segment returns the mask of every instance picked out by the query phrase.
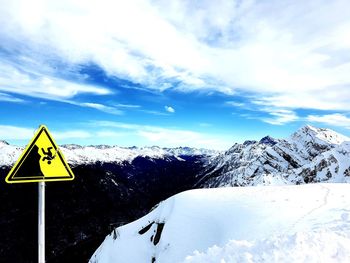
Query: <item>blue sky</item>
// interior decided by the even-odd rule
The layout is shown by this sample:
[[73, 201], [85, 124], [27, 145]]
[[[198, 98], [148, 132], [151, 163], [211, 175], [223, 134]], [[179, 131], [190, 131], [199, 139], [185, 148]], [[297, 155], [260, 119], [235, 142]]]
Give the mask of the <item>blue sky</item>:
[[350, 3], [344, 0], [328, 1], [279, 1], [229, 0], [205, 1], [155, 0], [113, 1], [109, 0], [91, 1], [64, 0], [60, 1], [24, 1], [14, 0], [0, 6], [0, 138], [15, 144], [26, 144], [40, 124], [48, 125], [58, 143], [105, 144], [125, 146], [188, 146], [221, 149], [226, 149], [234, 143], [250, 139], [259, 139], [266, 135], [283, 138], [305, 124], [330, 128], [350, 136]]

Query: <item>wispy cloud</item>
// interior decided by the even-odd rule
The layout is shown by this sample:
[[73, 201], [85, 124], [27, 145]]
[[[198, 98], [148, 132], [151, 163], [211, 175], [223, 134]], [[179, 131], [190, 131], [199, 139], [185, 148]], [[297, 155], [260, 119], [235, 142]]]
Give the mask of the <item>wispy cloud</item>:
[[137, 109], [141, 108], [141, 105], [125, 104], [116, 104], [115, 106], [119, 108], [124, 108], [133, 109]]
[[13, 126], [9, 125], [0, 125], [0, 138], [4, 140], [27, 140], [33, 137], [35, 132], [35, 129], [28, 128], [22, 127]]
[[[29, 142], [30, 139], [34, 136], [35, 132], [38, 127], [34, 128], [23, 127], [7, 125], [0, 125], [0, 138], [4, 140], [24, 140]], [[53, 130], [52, 133], [54, 138], [59, 140], [66, 139], [75, 139], [88, 138], [92, 136], [92, 134], [88, 132], [81, 130], [59, 131], [57, 131]]]
[[96, 134], [97, 137], [108, 138], [115, 138], [127, 136], [129, 135], [128, 133], [118, 132], [111, 130], [100, 130], [102, 131], [97, 131]]
[[323, 123], [329, 125], [341, 127], [346, 127], [344, 128], [350, 129], [350, 118], [343, 114], [337, 113], [333, 113], [335, 114], [317, 115], [308, 115], [306, 119], [308, 120], [306, 121], [312, 122]]
[[122, 115], [123, 113], [124, 112], [114, 107], [109, 106], [98, 103], [91, 103], [85, 102], [83, 103], [74, 103], [74, 104], [85, 107], [92, 108], [108, 113], [118, 115]]
[[282, 125], [291, 122], [297, 121], [299, 118], [295, 112], [290, 110], [280, 109], [264, 109], [264, 111], [268, 112], [268, 114], [272, 117], [265, 117], [261, 118], [261, 120], [267, 123], [274, 125]]
[[175, 109], [173, 107], [169, 106], [165, 106], [165, 110], [170, 113], [175, 113]]
[[139, 110], [142, 112], [149, 114], [160, 116], [166, 116], [170, 115], [169, 113], [161, 112], [162, 111], [148, 110]]
[[17, 103], [21, 103], [25, 102], [25, 100], [18, 98], [6, 93], [1, 93], [0, 91], [0, 101], [9, 102]]
[[128, 129], [132, 130], [139, 129], [142, 127], [153, 127], [151, 126], [140, 125], [138, 124], [128, 123], [109, 121], [90, 121], [92, 122], [88, 123], [89, 126], [98, 127], [107, 127], [124, 129]]
[[33, 69], [27, 69], [28, 71], [20, 70], [13, 66], [6, 64], [0, 60], [0, 91], [5, 92], [9, 92], [22, 95], [47, 99], [52, 100], [59, 100], [70, 99], [80, 94], [84, 94], [104, 95], [111, 94], [110, 90], [106, 88], [76, 83], [48, 75], [38, 72], [34, 73], [29, 71]]
[[242, 102], [232, 101], [227, 101], [225, 104], [229, 106], [236, 107], [240, 107], [238, 108], [243, 107], [246, 105], [246, 104]]
[[94, 135], [89, 132], [82, 130], [72, 130], [68, 131], [52, 131], [53, 137], [56, 139], [62, 140], [73, 139], [84, 139], [94, 137], [92, 136]]
[[303, 120], [294, 110], [287, 107], [280, 106], [274, 105], [270, 105], [261, 99], [251, 98], [246, 102], [238, 103], [234, 101], [229, 101], [224, 104], [234, 107], [240, 107], [246, 111], [242, 113], [233, 112], [232, 115], [238, 115], [246, 119], [255, 120], [259, 120], [272, 125], [284, 125], [293, 122]]
[[170, 147], [187, 146], [201, 148], [208, 148], [217, 149], [221, 150], [226, 149], [232, 145], [232, 141], [228, 141], [224, 139], [219, 136], [215, 136], [199, 132], [188, 130], [173, 128], [169, 128], [147, 125], [143, 125], [128, 123], [105, 121], [95, 121], [88, 124], [91, 126], [100, 128], [105, 127], [118, 129], [117, 133], [122, 132], [119, 130], [125, 130], [129, 131], [129, 135], [137, 137], [142, 138], [145, 143], [149, 145], [157, 145], [166, 147]]
[[294, 90], [283, 92], [276, 93], [269, 96], [263, 96], [259, 99], [256, 99], [252, 102], [258, 105], [263, 105], [271, 107], [281, 108], [297, 109], [295, 108], [306, 109], [314, 109], [338, 111], [350, 110], [350, 107], [348, 102], [349, 98], [349, 93], [350, 85], [341, 85], [337, 86], [330, 86], [326, 88], [321, 88], [317, 90], [311, 90], [306, 88], [303, 90], [298, 91]]

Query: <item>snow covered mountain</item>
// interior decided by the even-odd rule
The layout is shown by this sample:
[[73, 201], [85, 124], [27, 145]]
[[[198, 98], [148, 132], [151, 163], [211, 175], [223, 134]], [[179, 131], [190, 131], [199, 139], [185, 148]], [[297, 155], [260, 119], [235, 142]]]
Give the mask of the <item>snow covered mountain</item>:
[[20, 155], [23, 150], [23, 148], [18, 146], [9, 145], [6, 141], [0, 140], [0, 166], [7, 166], [12, 165], [16, 162]]
[[90, 259], [89, 263], [203, 263], [224, 262], [229, 263], [244, 262], [308, 262], [350, 262], [350, 184], [310, 184], [298, 186], [276, 186], [204, 189], [187, 191], [176, 195], [163, 202], [147, 215], [140, 219], [131, 223], [113, 230]]
[[104, 162], [115, 162], [119, 163], [126, 162], [131, 163], [135, 158], [140, 157], [147, 157], [157, 159], [163, 159], [171, 157], [175, 157], [181, 160], [181, 156], [188, 156], [197, 155], [210, 156], [215, 155], [219, 152], [212, 150], [191, 148], [187, 147], [169, 148], [161, 148], [157, 146], [149, 147], [144, 147], [140, 148], [136, 147], [123, 147], [102, 145], [96, 146], [88, 146], [84, 147], [75, 145], [63, 145], [61, 148], [69, 163], [74, 164]]
[[[214, 150], [190, 148], [189, 147], [167, 148], [161, 148], [156, 146], [150, 147], [144, 147], [140, 148], [136, 147], [122, 147], [105, 145], [89, 146], [83, 146], [72, 144], [59, 146], [68, 162], [72, 165], [91, 164], [98, 162], [105, 163], [121, 163], [126, 162], [131, 163], [136, 157], [145, 157], [157, 159], [163, 159], [171, 157], [175, 157], [181, 160], [181, 156], [190, 156], [197, 155], [207, 156], [207, 157], [216, 155], [220, 152]], [[10, 145], [5, 141], [0, 141], [0, 166], [10, 166], [14, 164], [24, 149], [25, 148], [21, 147]]]
[[208, 187], [233, 186], [283, 184], [298, 184], [312, 182], [350, 182], [350, 138], [347, 137], [328, 129], [322, 129], [309, 126], [305, 126], [298, 130], [287, 139], [274, 139], [270, 137], [266, 137], [258, 141], [247, 141], [242, 144], [235, 144], [227, 151], [219, 155], [211, 161], [200, 176], [200, 181], [197, 186]]

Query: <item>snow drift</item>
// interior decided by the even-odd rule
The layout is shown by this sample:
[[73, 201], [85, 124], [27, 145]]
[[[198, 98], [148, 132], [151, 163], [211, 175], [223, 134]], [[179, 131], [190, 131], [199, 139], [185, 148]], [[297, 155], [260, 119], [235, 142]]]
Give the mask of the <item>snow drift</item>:
[[350, 262], [350, 184], [310, 184], [297, 186], [272, 186], [191, 190], [176, 195], [163, 202], [146, 216], [134, 222], [116, 229], [108, 236], [90, 259], [90, 263], [178, 263], [257, 262]]

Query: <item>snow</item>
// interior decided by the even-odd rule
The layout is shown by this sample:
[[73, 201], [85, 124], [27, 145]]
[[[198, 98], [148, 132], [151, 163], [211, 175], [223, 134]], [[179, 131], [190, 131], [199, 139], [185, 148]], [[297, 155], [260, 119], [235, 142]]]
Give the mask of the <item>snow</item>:
[[0, 166], [8, 166], [12, 165], [16, 162], [24, 148], [11, 145], [4, 141], [0, 141]]
[[296, 262], [301, 263], [314, 263], [349, 262], [350, 258], [350, 247], [349, 238], [344, 236], [340, 233], [324, 230], [319, 230], [308, 232], [298, 232], [294, 234], [281, 236], [274, 236], [270, 238], [251, 242], [247, 241], [240, 241], [232, 240], [222, 247], [214, 246], [210, 248], [204, 253], [198, 251], [194, 252], [192, 256], [188, 256], [183, 263], [238, 263], [236, 262], [245, 263], [262, 262], [277, 263], [281, 262], [288, 263]]
[[[309, 184], [308, 185], [266, 186], [251, 187], [204, 189], [187, 191], [176, 195], [159, 204], [159, 206], [141, 219], [116, 229], [116, 235], [110, 234], [92, 256], [90, 263], [150, 263], [154, 257], [156, 263], [193, 263], [266, 262], [350, 262], [350, 184]], [[155, 244], [154, 239], [160, 223], [165, 223], [159, 242]], [[148, 230], [141, 234], [138, 232], [151, 224]]]
[[330, 129], [321, 128], [317, 128], [309, 125], [306, 125], [293, 134], [291, 137], [294, 141], [298, 140], [301, 141], [308, 142], [310, 139], [314, 141], [318, 141], [319, 143], [336, 144], [338, 145], [345, 141], [349, 141], [350, 139], [349, 137], [345, 136], [334, 131]]

